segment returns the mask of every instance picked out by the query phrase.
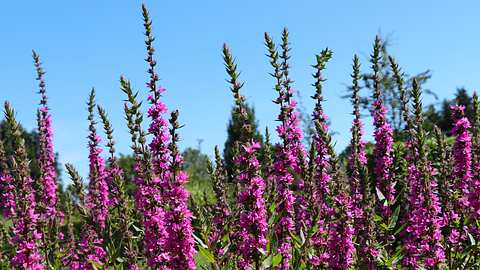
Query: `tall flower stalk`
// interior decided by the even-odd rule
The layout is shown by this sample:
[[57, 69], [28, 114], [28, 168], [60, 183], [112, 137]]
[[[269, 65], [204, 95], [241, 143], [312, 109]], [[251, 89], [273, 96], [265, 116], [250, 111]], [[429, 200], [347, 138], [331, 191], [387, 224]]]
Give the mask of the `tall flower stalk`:
[[373, 122], [375, 128], [374, 133], [375, 143], [374, 154], [375, 158], [374, 171], [376, 186], [386, 199], [383, 201], [379, 201], [382, 213], [385, 218], [389, 218], [391, 214], [391, 205], [393, 204], [395, 197], [395, 189], [393, 181], [393, 169], [392, 171], [393, 161], [392, 155], [393, 149], [393, 129], [387, 121], [387, 110], [383, 103], [381, 92], [380, 64], [381, 58], [381, 40], [377, 35], [374, 44], [373, 53], [371, 56], [371, 60], [373, 72], [373, 85], [374, 89], [373, 96], [373, 106], [372, 110]]
[[[289, 51], [288, 32], [286, 27], [282, 33], [282, 53], [279, 54], [272, 39], [265, 33], [265, 41], [267, 48], [271, 66], [275, 69], [272, 75], [276, 80], [275, 90], [278, 92], [278, 97], [274, 102], [279, 105], [281, 111], [278, 117], [279, 125], [276, 130], [282, 142], [276, 146], [274, 167], [277, 192], [275, 211], [279, 218], [278, 222], [275, 225], [275, 233], [278, 240], [278, 250], [282, 257], [281, 263], [275, 269], [284, 270], [289, 268], [291, 257], [291, 233], [295, 228], [294, 216], [295, 218], [294, 204], [297, 202], [294, 194], [294, 190], [299, 191], [303, 189], [303, 179], [295, 179], [294, 172], [300, 173], [301, 166], [298, 161], [298, 157], [305, 152], [301, 143], [303, 135], [300, 126], [299, 114], [295, 110], [297, 103], [292, 99], [294, 91], [291, 87], [292, 82], [289, 76]], [[296, 219], [302, 225], [303, 220]]]
[[95, 91], [93, 88], [89, 96], [88, 107], [89, 133], [88, 137], [89, 143], [88, 142], [89, 154], [89, 180], [88, 193], [86, 197], [86, 207], [91, 211], [94, 225], [97, 226], [100, 231], [105, 229], [109, 206], [109, 193], [107, 181], [107, 175], [105, 167], [105, 161], [101, 156], [102, 150], [99, 145], [102, 140], [96, 131], [96, 124], [94, 111], [95, 109]]
[[416, 80], [414, 80], [412, 93], [415, 118], [408, 143], [409, 150], [408, 183], [408, 212], [406, 218], [407, 225], [404, 234], [404, 246], [406, 254], [403, 260], [404, 265], [413, 269], [419, 269], [422, 265], [429, 269], [438, 266], [445, 258], [442, 235], [441, 230], [443, 226], [443, 220], [437, 189], [437, 183], [433, 177], [434, 172], [430, 163], [427, 159], [426, 137], [423, 127], [423, 122], [421, 96], [421, 90]]
[[14, 179], [16, 194], [16, 213], [13, 222], [12, 237], [11, 241], [15, 249], [15, 254], [11, 259], [11, 266], [18, 268], [23, 268], [27, 270], [42, 270], [46, 267], [43, 264], [44, 259], [39, 250], [39, 242], [42, 237], [42, 235], [38, 228], [39, 215], [36, 207], [35, 192], [33, 186], [33, 180], [30, 175], [30, 169], [25, 144], [19, 124], [15, 118], [13, 109], [7, 101], [4, 107], [4, 111], [7, 123], [10, 133], [14, 139], [14, 153], [11, 171]]
[[360, 66], [359, 57], [355, 55], [353, 61], [352, 86], [352, 93], [351, 100], [354, 108], [353, 112], [354, 118], [351, 129], [352, 137], [350, 146], [351, 150], [349, 158], [350, 185], [351, 189], [352, 209], [354, 220], [354, 228], [357, 235], [358, 249], [358, 253], [361, 254], [360, 265], [369, 269], [376, 269], [376, 259], [380, 253], [376, 245], [376, 237], [374, 219], [374, 211], [375, 199], [372, 195], [367, 169], [367, 161], [365, 149], [365, 142], [363, 139], [363, 124], [360, 113], [360, 98], [359, 94]]
[[42, 207], [41, 214], [43, 220], [51, 220], [57, 216], [57, 189], [55, 165], [55, 157], [53, 147], [53, 136], [51, 115], [48, 108], [44, 75], [45, 73], [41, 65], [39, 55], [33, 50], [33, 57], [37, 75], [36, 79], [39, 83], [39, 93], [41, 97], [39, 112], [39, 124], [38, 128], [39, 136], [39, 164], [41, 172], [41, 185], [42, 189], [40, 206]]
[[235, 112], [241, 121], [243, 133], [239, 139], [238, 154], [234, 159], [234, 163], [238, 172], [237, 178], [241, 186], [241, 189], [237, 197], [237, 206], [239, 210], [239, 229], [237, 237], [239, 241], [238, 246], [240, 253], [239, 267], [243, 269], [249, 268], [256, 269], [260, 269], [261, 263], [262, 250], [266, 249], [267, 241], [266, 237], [267, 229], [267, 215], [264, 196], [265, 186], [265, 182], [261, 175], [260, 163], [257, 158], [259, 152], [260, 146], [259, 142], [253, 139], [252, 127], [248, 124], [248, 117], [245, 105], [245, 98], [241, 95], [240, 90], [243, 84], [238, 81], [237, 65], [234, 62], [233, 58], [226, 43], [223, 48], [224, 61], [226, 70], [229, 76], [230, 89], [235, 99]]
[[0, 209], [2, 212], [3, 218], [7, 219], [15, 217], [16, 211], [16, 199], [15, 201], [16, 196], [14, 179], [12, 177], [9, 172], [9, 168], [7, 158], [7, 154], [5, 151], [3, 142], [0, 138], [0, 205]]
[[179, 139], [177, 131], [180, 127], [178, 120], [178, 110], [171, 112], [170, 125], [171, 125], [170, 132], [171, 141], [169, 145], [170, 155], [170, 167], [169, 165], [170, 176], [166, 185], [165, 196], [165, 200], [168, 205], [168, 210], [165, 217], [167, 222], [168, 241], [167, 246], [170, 252], [170, 262], [169, 267], [173, 270], [192, 270], [196, 269], [195, 259], [195, 243], [193, 237], [193, 231], [191, 223], [192, 215], [188, 207], [188, 200], [189, 194], [185, 187], [188, 180], [188, 176], [186, 172], [182, 170], [183, 159], [177, 147]]
[[103, 247], [104, 243], [103, 233], [106, 227], [106, 222], [108, 215], [109, 202], [108, 185], [106, 179], [105, 163], [103, 159], [100, 155], [103, 150], [98, 146], [101, 140], [96, 131], [96, 124], [94, 112], [95, 108], [95, 91], [93, 88], [90, 93], [87, 105], [88, 107], [89, 133], [88, 137], [89, 159], [89, 178], [88, 193], [86, 194], [84, 203], [87, 211], [87, 219], [83, 226], [84, 227], [81, 233], [80, 238], [75, 244], [75, 246], [66, 262], [67, 266], [72, 270], [79, 270], [84, 269], [91, 270], [95, 269], [93, 265], [101, 266], [105, 265], [107, 253]]
[[315, 133], [312, 138], [312, 142], [315, 152], [310, 161], [314, 163], [313, 182], [313, 188], [312, 193], [314, 204], [310, 207], [314, 208], [312, 224], [304, 224], [309, 228], [315, 225], [313, 223], [318, 224], [318, 230], [312, 237], [312, 244], [318, 252], [313, 258], [312, 263], [314, 266], [325, 265], [328, 261], [329, 257], [328, 250], [328, 241], [329, 219], [333, 212], [332, 205], [331, 191], [330, 187], [331, 183], [330, 164], [330, 142], [325, 139], [329, 138], [325, 136], [328, 132], [328, 124], [327, 126], [328, 117], [324, 114], [322, 104], [324, 100], [322, 91], [324, 79], [322, 72], [325, 68], [326, 64], [330, 59], [332, 55], [332, 51], [327, 48], [316, 56], [316, 63], [313, 67], [317, 70], [314, 74], [315, 81], [314, 85], [316, 92], [312, 98], [315, 100], [315, 107], [312, 116], [312, 120], [317, 124]]

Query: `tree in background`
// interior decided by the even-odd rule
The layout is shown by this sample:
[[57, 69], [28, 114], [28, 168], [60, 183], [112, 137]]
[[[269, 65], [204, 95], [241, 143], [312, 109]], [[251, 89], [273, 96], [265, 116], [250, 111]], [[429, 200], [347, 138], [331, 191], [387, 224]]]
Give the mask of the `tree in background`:
[[[233, 158], [235, 151], [236, 145], [239, 140], [244, 132], [244, 127], [234, 109], [232, 107], [231, 113], [231, 117], [227, 126], [227, 139], [224, 145], [224, 157], [225, 165], [228, 175], [233, 175]], [[258, 122], [255, 116], [255, 111], [253, 107], [247, 104], [246, 104], [245, 108], [247, 113], [248, 119], [247, 119], [253, 133], [253, 139], [263, 144], [263, 138], [261, 134], [258, 129]]]
[[196, 201], [200, 201], [206, 199], [210, 201], [214, 200], [214, 198], [211, 179], [207, 169], [207, 164], [209, 160], [208, 156], [202, 153], [201, 153], [200, 149], [196, 149], [189, 147], [184, 150], [182, 154], [184, 159], [184, 170], [188, 173], [189, 177], [189, 182], [187, 187], [191, 193], [192, 199]]
[[[380, 49], [381, 47], [381, 58], [379, 65], [380, 88], [384, 106], [388, 109], [387, 117], [395, 132], [401, 130], [404, 124], [401, 116], [400, 95], [398, 88], [396, 87], [394, 75], [390, 67], [389, 54], [389, 49], [391, 45], [388, 38], [386, 39], [381, 39]], [[413, 80], [416, 79], [418, 84], [421, 86], [427, 82], [432, 76], [430, 70], [426, 70], [413, 76], [404, 73], [405, 89], [411, 89]], [[368, 72], [361, 75], [363, 83], [362, 88], [367, 88], [370, 94], [373, 89], [373, 74]], [[369, 94], [368, 96], [361, 97], [361, 103], [364, 109], [371, 109], [373, 101]], [[437, 97], [435, 93], [422, 87], [424, 93], [432, 96], [436, 99]], [[347, 94], [341, 98], [349, 99], [351, 95]], [[352, 92], [349, 89], [348, 93]]]
[[[38, 179], [40, 176], [40, 170], [37, 158], [38, 153], [39, 149], [38, 140], [38, 135], [37, 131], [33, 130], [29, 132], [20, 126], [20, 128], [22, 131], [28, 157], [30, 161], [30, 166], [31, 174], [34, 179]], [[4, 143], [5, 150], [7, 154], [13, 153], [13, 142], [14, 138], [12, 138], [10, 133], [7, 132], [6, 123], [5, 121], [0, 121], [0, 138]], [[58, 176], [60, 176], [61, 171], [60, 164], [58, 160], [58, 153], [55, 153], [55, 163], [54, 165]], [[60, 185], [60, 177], [58, 177], [57, 181]]]
[[457, 88], [454, 99], [444, 99], [441, 103], [440, 107], [437, 109], [434, 104], [429, 105], [425, 113], [426, 123], [427, 124], [426, 129], [429, 130], [433, 130], [433, 126], [436, 125], [445, 133], [447, 133], [452, 129], [453, 125], [453, 121], [452, 117], [451, 106], [456, 104], [465, 106], [465, 116], [471, 121], [473, 121], [473, 97], [469, 95], [465, 88]]
[[[192, 195], [192, 199], [199, 202], [206, 199], [213, 200], [213, 194], [211, 181], [208, 173], [206, 164], [209, 159], [207, 155], [203, 154], [199, 149], [188, 147], [182, 153], [184, 163], [182, 168], [189, 174], [189, 181], [187, 187]], [[133, 173], [133, 168], [135, 161], [134, 156], [121, 154], [118, 159], [118, 164], [122, 170], [127, 183], [126, 184], [127, 194], [133, 195], [135, 188], [133, 181], [134, 171]]]

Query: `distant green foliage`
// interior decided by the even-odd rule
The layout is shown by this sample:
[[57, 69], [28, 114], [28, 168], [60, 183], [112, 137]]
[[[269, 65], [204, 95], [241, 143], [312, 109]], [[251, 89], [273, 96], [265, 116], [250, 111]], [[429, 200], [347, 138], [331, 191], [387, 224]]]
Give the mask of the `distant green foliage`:
[[[227, 139], [224, 145], [224, 151], [223, 151], [226, 169], [227, 169], [228, 175], [232, 175], [233, 165], [233, 158], [235, 151], [236, 144], [244, 131], [242, 127], [242, 124], [239, 120], [238, 113], [237, 115], [232, 107], [231, 117], [227, 126]], [[247, 104], [245, 108], [247, 112], [248, 118], [248, 122], [253, 132], [253, 139], [261, 143], [263, 142], [263, 138], [261, 134], [258, 129], [258, 122], [256, 119], [254, 107]]]

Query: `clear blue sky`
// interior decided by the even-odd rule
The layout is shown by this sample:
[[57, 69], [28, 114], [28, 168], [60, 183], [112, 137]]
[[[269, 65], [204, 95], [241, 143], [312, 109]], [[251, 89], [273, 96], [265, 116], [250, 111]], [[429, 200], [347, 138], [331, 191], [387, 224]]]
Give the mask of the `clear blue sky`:
[[[203, 139], [202, 150], [210, 155], [215, 144], [223, 144], [232, 101], [226, 82], [221, 55], [222, 42], [229, 43], [242, 72], [241, 79], [246, 81], [243, 93], [255, 107], [261, 128], [267, 125], [273, 129], [278, 109], [271, 101], [275, 94], [263, 43], [263, 32], [268, 31], [278, 40], [282, 27], [287, 26], [291, 32], [292, 52], [292, 77], [305, 100], [313, 93], [311, 72], [315, 54], [328, 46], [335, 52], [325, 74], [328, 80], [325, 85], [326, 111], [332, 120], [332, 129], [338, 133], [335, 137], [338, 149], [343, 149], [348, 141], [351, 118], [349, 101], [340, 98], [350, 80], [351, 60], [354, 53], [360, 54], [365, 72], [368, 66], [367, 58], [376, 32], [392, 36], [392, 52], [406, 72], [413, 74], [428, 69], [433, 70], [433, 77], [426, 86], [442, 97], [451, 97], [456, 87], [464, 86], [471, 91], [480, 84], [480, 70], [477, 65], [480, 56], [479, 19], [480, 3], [476, 1], [325, 1], [247, 0], [237, 1], [211, 0], [205, 1], [146, 1], [151, 13], [156, 41], [158, 68], [162, 84], [168, 89], [165, 100], [170, 109], [179, 108], [181, 112], [180, 119], [186, 126], [180, 131], [183, 138], [182, 147], [196, 146], [199, 138]], [[35, 128], [35, 111], [38, 100], [34, 69], [31, 58], [31, 48], [36, 49], [41, 55], [44, 65], [55, 131], [55, 150], [60, 152], [61, 162], [72, 162], [85, 174], [87, 166], [86, 136], [88, 127], [85, 101], [91, 87], [96, 86], [98, 102], [106, 107], [113, 121], [119, 152], [129, 153], [129, 139], [123, 115], [122, 105], [124, 96], [119, 89], [118, 79], [121, 73], [127, 76], [144, 98], [146, 75], [144, 40], [139, 1], [18, 1], [2, 1], [0, 8], [0, 101], [10, 100], [16, 109], [19, 120], [28, 129]], [[309, 100], [305, 105], [311, 110], [312, 104]]]

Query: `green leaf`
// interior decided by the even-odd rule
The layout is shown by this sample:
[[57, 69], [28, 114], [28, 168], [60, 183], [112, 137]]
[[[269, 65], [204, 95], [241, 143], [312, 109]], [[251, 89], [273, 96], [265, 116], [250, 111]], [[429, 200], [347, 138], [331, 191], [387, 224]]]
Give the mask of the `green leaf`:
[[400, 211], [400, 205], [395, 208], [395, 209], [392, 216], [390, 218], [388, 228], [389, 226], [389, 230], [391, 230], [396, 226], [398, 219]]
[[213, 254], [207, 249], [203, 247], [200, 247], [199, 250], [200, 255], [205, 258], [208, 262], [213, 263], [215, 262], [215, 259]]
[[282, 255], [280, 253], [276, 255], [275, 255], [272, 260], [272, 268], [276, 267], [277, 266], [281, 263], [282, 259]]

